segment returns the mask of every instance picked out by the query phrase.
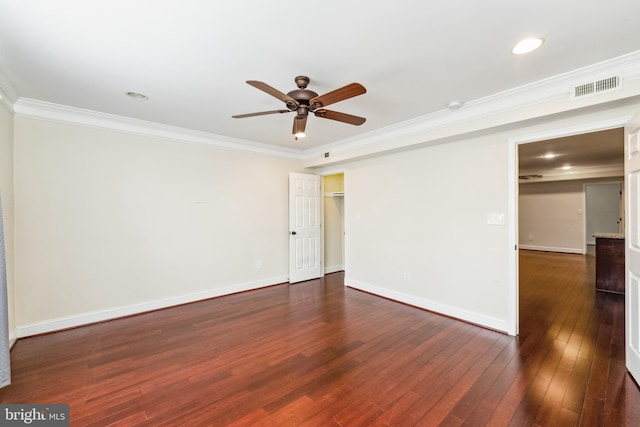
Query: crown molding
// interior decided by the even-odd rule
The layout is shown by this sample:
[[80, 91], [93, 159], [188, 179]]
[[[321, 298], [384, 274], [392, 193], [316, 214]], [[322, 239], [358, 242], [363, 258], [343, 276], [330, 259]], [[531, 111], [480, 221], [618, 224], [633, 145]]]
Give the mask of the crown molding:
[[556, 169], [519, 171], [519, 176], [530, 175], [541, 175], [541, 178], [523, 179], [519, 179], [519, 184], [527, 184], [541, 182], [571, 180], [578, 180], [598, 178], [624, 177], [624, 166], [622, 162], [617, 164], [600, 165], [592, 166], [575, 167], [569, 170]]
[[623, 127], [634, 115], [621, 115], [610, 119], [567, 127], [560, 129], [555, 129], [551, 131], [538, 132], [533, 134], [521, 135], [515, 137], [509, 138], [509, 141], [513, 143], [518, 144], [541, 141], [551, 139], [560, 138], [587, 133], [601, 131]]
[[0, 103], [6, 106], [10, 111], [14, 111], [13, 108], [15, 101], [18, 98], [16, 89], [1, 68], [0, 70]]
[[[324, 167], [396, 150], [437, 143], [464, 134], [468, 134], [530, 119], [640, 95], [640, 50], [625, 55], [475, 100], [470, 100], [457, 110], [446, 109], [370, 132], [307, 150], [298, 150], [136, 119], [88, 110], [26, 98], [18, 97], [14, 88], [0, 69], [0, 101], [19, 116], [122, 132], [156, 137], [177, 141], [204, 144], [224, 148], [303, 160], [305, 167]], [[569, 99], [572, 86], [590, 79], [604, 77], [616, 74], [621, 78], [623, 87], [618, 91], [576, 100]], [[331, 153], [328, 158], [323, 157], [326, 152]]]
[[245, 151], [268, 155], [300, 159], [302, 154], [299, 150], [271, 145], [199, 131], [105, 113], [26, 98], [19, 98], [12, 107], [16, 116], [46, 120], [60, 123], [78, 125], [92, 128], [109, 130], [132, 134], [156, 137], [176, 141], [210, 145], [221, 148]]
[[[515, 122], [634, 96], [640, 95], [640, 50], [625, 55], [485, 97], [466, 102], [461, 109], [452, 110], [446, 109], [350, 138], [303, 151], [306, 167], [322, 167], [345, 161], [408, 147], [453, 136], [491, 128]], [[621, 90], [575, 100], [570, 99], [571, 87], [585, 81], [612, 75], [621, 76], [623, 86]], [[554, 105], [544, 113], [541, 106]], [[325, 152], [331, 153], [328, 158], [324, 157]]]
[[0, 88], [0, 104], [4, 105], [9, 111], [13, 112], [14, 110], [14, 104], [1, 85]]

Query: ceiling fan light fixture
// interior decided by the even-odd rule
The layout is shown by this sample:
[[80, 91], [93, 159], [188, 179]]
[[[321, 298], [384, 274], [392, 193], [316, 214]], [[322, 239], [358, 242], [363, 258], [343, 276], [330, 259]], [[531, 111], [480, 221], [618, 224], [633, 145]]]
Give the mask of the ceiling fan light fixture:
[[520, 55], [528, 53], [533, 51], [539, 48], [544, 42], [544, 38], [526, 38], [518, 43], [512, 50], [512, 53], [516, 55]]

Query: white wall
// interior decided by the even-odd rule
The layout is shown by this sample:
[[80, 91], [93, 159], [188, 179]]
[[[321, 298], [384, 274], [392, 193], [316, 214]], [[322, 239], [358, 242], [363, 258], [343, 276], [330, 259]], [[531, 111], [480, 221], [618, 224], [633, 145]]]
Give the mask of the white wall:
[[[345, 175], [346, 285], [510, 333], [516, 333], [517, 276], [514, 246], [517, 217], [508, 217], [516, 198], [517, 176], [515, 144], [519, 141], [533, 140], [539, 135], [553, 135], [584, 127], [592, 123], [614, 121], [640, 110], [639, 104], [629, 106], [595, 109], [552, 117], [532, 125], [511, 126], [505, 130], [487, 131], [478, 136], [462, 136], [448, 143], [343, 164]], [[487, 225], [487, 214], [505, 214], [505, 225]]]
[[[18, 117], [15, 122], [15, 179], [16, 305], [18, 333], [23, 336], [169, 305], [286, 281], [288, 269], [288, 172], [299, 170], [299, 161], [213, 147]], [[262, 260], [262, 269], [257, 268], [257, 260]]]
[[584, 198], [582, 181], [576, 180], [574, 181], [559, 181], [521, 184], [519, 191], [519, 245], [521, 249], [541, 250], [574, 253], [584, 253], [586, 243], [585, 238]]
[[592, 180], [575, 180], [522, 183], [519, 187], [519, 245], [521, 249], [537, 250], [572, 253], [585, 253], [587, 241], [584, 184], [594, 184], [600, 182], [611, 182], [613, 179], [594, 179]]
[[2, 201], [2, 207], [4, 228], [7, 282], [8, 321], [11, 345], [15, 342], [16, 336], [15, 308], [14, 303], [15, 287], [14, 274], [14, 196], [13, 159], [14, 155], [13, 126], [13, 113], [8, 110], [1, 102], [0, 105], [0, 194]]
[[507, 146], [505, 137], [488, 136], [459, 141], [359, 162], [347, 166], [345, 174], [345, 192], [348, 196], [346, 207], [346, 284], [370, 292], [506, 331], [509, 304], [507, 288], [507, 226], [487, 225], [487, 214], [507, 212]]
[[[287, 180], [289, 171], [302, 171], [298, 161], [211, 147], [18, 117], [14, 129], [15, 259], [15, 293], [17, 334], [23, 336], [178, 303], [284, 281], [288, 267]], [[505, 225], [487, 225], [487, 213], [508, 213], [516, 193], [509, 183], [516, 175], [513, 141], [535, 140], [535, 136], [627, 115], [640, 110], [640, 104], [625, 103], [622, 107], [605, 106], [535, 121], [536, 125], [510, 125], [499, 130], [448, 138], [446, 143], [355, 161], [345, 161], [346, 281], [347, 285], [497, 329], [513, 332], [517, 296], [512, 261], [514, 257], [515, 219], [506, 215]], [[263, 260], [264, 269], [257, 270], [257, 260]]]
[[624, 233], [624, 226], [622, 220], [624, 216], [624, 200], [623, 196], [624, 182], [624, 177], [620, 177], [618, 182], [609, 182], [585, 185], [583, 188], [585, 192], [586, 234], [587, 244], [592, 245], [596, 244], [595, 238], [592, 236], [596, 233]]

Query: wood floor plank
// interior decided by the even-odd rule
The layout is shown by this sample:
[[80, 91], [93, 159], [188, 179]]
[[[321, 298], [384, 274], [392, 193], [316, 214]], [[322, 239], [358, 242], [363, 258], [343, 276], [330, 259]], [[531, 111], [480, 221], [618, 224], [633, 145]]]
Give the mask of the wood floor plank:
[[72, 426], [279, 426], [286, 425], [321, 426], [556, 426], [595, 425], [640, 426], [640, 391], [624, 366], [624, 298], [594, 292], [593, 255], [559, 254], [520, 251], [520, 336], [512, 337], [345, 287], [343, 273], [331, 274], [322, 279], [289, 286], [285, 284], [36, 337], [20, 339], [11, 354], [13, 384], [0, 390], [1, 403], [70, 403]]
[[[488, 367], [484, 370], [479, 378], [474, 382], [466, 393], [463, 399], [457, 402], [455, 406], [446, 417], [456, 420], [460, 419], [463, 425], [466, 419], [470, 418], [477, 422], [480, 418], [475, 416], [471, 417], [472, 413], [477, 410], [486, 413], [486, 409], [478, 409], [482, 403], [483, 399], [490, 395], [490, 390], [496, 383], [499, 376], [506, 368], [508, 364], [516, 354], [517, 348], [515, 341], [509, 339], [505, 342], [505, 346]], [[483, 417], [481, 421], [486, 422], [486, 418]]]

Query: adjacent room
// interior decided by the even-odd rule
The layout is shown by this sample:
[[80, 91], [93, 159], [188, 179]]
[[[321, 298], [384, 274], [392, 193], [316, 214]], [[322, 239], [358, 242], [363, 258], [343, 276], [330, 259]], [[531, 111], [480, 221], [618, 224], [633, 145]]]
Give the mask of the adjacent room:
[[[624, 13], [603, 15], [599, 2], [530, 4], [464, 0], [453, 5], [408, 1], [386, 6], [363, 1], [311, 3], [245, 1], [0, 1], [0, 406], [0, 417], [56, 409], [69, 426], [235, 425], [388, 426], [441, 425], [637, 425], [640, 420], [640, 201], [640, 44], [636, 23], [640, 2], [612, 0], [607, 7]], [[599, 239], [615, 236], [623, 261], [615, 290], [598, 288]]]

